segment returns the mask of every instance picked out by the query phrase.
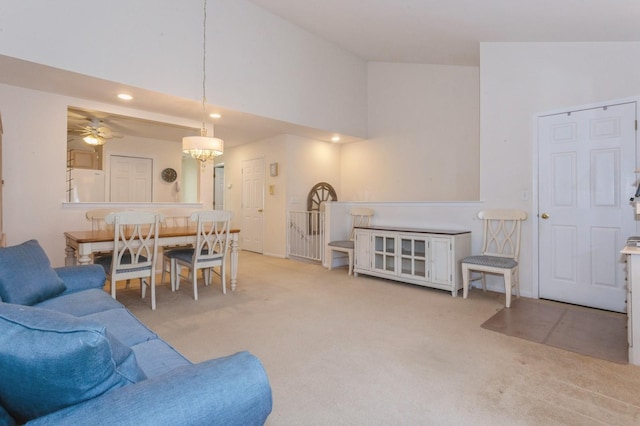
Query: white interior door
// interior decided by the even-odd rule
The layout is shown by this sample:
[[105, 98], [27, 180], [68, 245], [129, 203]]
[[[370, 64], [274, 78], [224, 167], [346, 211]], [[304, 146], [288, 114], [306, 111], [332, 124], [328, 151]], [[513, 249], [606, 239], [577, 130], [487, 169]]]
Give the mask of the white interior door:
[[146, 158], [124, 156], [112, 155], [110, 158], [110, 202], [152, 202], [152, 159]]
[[636, 234], [635, 215], [629, 199], [635, 193], [636, 143], [636, 103], [628, 103], [541, 117], [538, 121], [539, 168], [539, 297], [620, 312], [625, 312], [625, 264], [620, 252], [629, 236]]
[[242, 249], [252, 251], [259, 253], [263, 253], [263, 221], [265, 167], [264, 159], [247, 160], [242, 162], [242, 230], [241, 234], [242, 242]]

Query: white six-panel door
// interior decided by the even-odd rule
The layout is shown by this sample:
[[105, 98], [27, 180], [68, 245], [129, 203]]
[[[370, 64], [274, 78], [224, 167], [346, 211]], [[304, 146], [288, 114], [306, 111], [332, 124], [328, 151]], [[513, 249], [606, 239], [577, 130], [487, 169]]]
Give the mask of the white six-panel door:
[[265, 172], [264, 159], [260, 159], [246, 160], [242, 162], [242, 230], [241, 234], [242, 242], [242, 249], [259, 253], [263, 253], [263, 218], [264, 196], [264, 186]]
[[634, 209], [628, 199], [635, 194], [636, 145], [635, 134], [636, 102], [540, 117], [538, 122], [539, 182], [539, 212], [538, 216], [539, 242], [539, 297], [620, 312], [625, 312], [625, 264], [620, 252], [627, 238], [636, 233]]

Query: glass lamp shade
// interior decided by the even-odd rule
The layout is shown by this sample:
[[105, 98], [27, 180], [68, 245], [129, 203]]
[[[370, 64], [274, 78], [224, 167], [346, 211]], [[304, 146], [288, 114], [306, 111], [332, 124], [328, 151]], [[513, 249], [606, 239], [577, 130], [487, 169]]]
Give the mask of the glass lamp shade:
[[183, 152], [190, 154], [194, 158], [204, 162], [215, 157], [223, 154], [224, 148], [224, 143], [222, 139], [205, 136], [190, 136], [182, 138], [182, 142]]
[[102, 145], [106, 142], [105, 141], [104, 139], [98, 136], [99, 137], [89, 136], [85, 136], [83, 139], [84, 142], [90, 145], [95, 145], [93, 146]]

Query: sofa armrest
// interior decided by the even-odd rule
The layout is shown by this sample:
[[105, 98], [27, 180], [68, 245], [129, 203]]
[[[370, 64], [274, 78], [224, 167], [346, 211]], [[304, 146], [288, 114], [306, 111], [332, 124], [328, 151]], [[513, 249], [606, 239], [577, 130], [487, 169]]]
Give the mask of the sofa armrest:
[[106, 275], [104, 269], [101, 265], [83, 265], [59, 267], [54, 269], [57, 274], [63, 281], [67, 289], [62, 294], [67, 294], [89, 289], [94, 288], [101, 288], [105, 285]]
[[271, 389], [265, 372], [260, 361], [248, 352], [240, 352], [233, 355], [177, 368], [163, 375], [114, 390], [88, 401], [58, 411], [32, 421], [28, 425], [81, 424], [91, 425], [116, 424], [147, 425], [167, 424], [212, 425], [263, 425], [272, 409]]

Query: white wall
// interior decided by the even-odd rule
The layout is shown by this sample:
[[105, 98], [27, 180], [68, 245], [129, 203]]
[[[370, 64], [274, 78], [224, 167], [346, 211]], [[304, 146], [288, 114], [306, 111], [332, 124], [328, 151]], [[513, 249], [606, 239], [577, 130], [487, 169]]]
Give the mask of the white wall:
[[[286, 171], [285, 158], [285, 134], [250, 144], [227, 148], [224, 154], [219, 160], [224, 162], [225, 168], [225, 209], [234, 212], [232, 227], [242, 229], [242, 169], [243, 161], [263, 158], [265, 166], [265, 190], [272, 184], [276, 185], [276, 196], [264, 195], [263, 220], [263, 253], [284, 257], [283, 248], [285, 239], [284, 219], [277, 220], [278, 217], [284, 217], [284, 195], [280, 183], [283, 175]], [[280, 176], [276, 178], [269, 177], [269, 164], [278, 162], [280, 166]], [[243, 232], [240, 232], [240, 247], [242, 247]]]
[[[0, 111], [3, 123], [3, 200], [4, 228], [9, 246], [33, 238], [38, 239], [55, 266], [64, 264], [64, 230], [91, 229], [91, 224], [83, 216], [90, 204], [64, 205], [66, 198], [67, 107], [72, 105], [100, 111], [105, 111], [157, 121], [198, 128], [199, 123], [189, 120], [144, 113], [130, 109], [0, 84]], [[203, 172], [200, 197], [203, 205], [211, 206], [212, 190], [212, 178]]]
[[533, 247], [533, 225], [536, 220], [534, 182], [536, 175], [535, 171], [533, 118], [536, 113], [640, 95], [640, 42], [627, 43], [481, 43], [481, 144], [480, 165], [481, 199], [490, 207], [520, 208], [529, 212], [529, 219], [523, 227], [523, 242], [521, 254], [521, 289], [524, 295], [537, 295], [537, 283], [532, 282], [534, 263], [536, 256]]
[[321, 182], [327, 182], [335, 189], [339, 200], [343, 195], [340, 184], [341, 162], [341, 145], [314, 140], [291, 135], [287, 135], [287, 182], [286, 186], [288, 205], [287, 210], [302, 211], [307, 211], [307, 197], [312, 187]]
[[161, 171], [166, 168], [172, 168], [176, 170], [180, 178], [182, 174], [182, 151], [181, 140], [169, 141], [129, 136], [121, 138], [115, 138], [108, 140], [103, 147], [103, 165], [106, 177], [105, 202], [110, 200], [110, 176], [111, 168], [110, 155], [117, 155], [135, 156], [152, 159], [152, 201], [157, 202], [181, 202], [181, 193], [176, 190], [176, 183], [167, 183], [161, 179]]
[[477, 200], [479, 196], [479, 69], [475, 67], [384, 63], [368, 63], [368, 104], [369, 140], [343, 146], [342, 175], [343, 200], [366, 201], [442, 201]]
[[[202, 0], [147, 0], [112, 0], [107, 5], [94, 1], [62, 0], [53, 2], [46, 0], [0, 0], [2, 33], [0, 39], [1, 54], [188, 99], [200, 100], [202, 96]], [[207, 97], [210, 104], [302, 125], [362, 137], [366, 136], [366, 62], [289, 23], [246, 0], [209, 0], [208, 5], [207, 62]]]
[[[340, 181], [340, 146], [333, 144], [291, 135], [279, 135], [279, 136], [253, 143], [227, 149], [219, 161], [223, 161], [225, 165], [225, 209], [235, 211], [232, 226], [242, 228], [241, 210], [242, 198], [242, 161], [263, 158], [265, 165], [265, 191], [263, 249], [264, 254], [280, 257], [286, 256], [287, 212], [291, 210], [306, 211], [306, 199], [309, 191], [314, 184], [324, 181], [332, 183]], [[278, 163], [278, 176], [270, 177], [269, 168], [270, 163]], [[269, 194], [270, 185], [274, 185], [274, 195]], [[242, 232], [240, 236], [242, 245]]]

